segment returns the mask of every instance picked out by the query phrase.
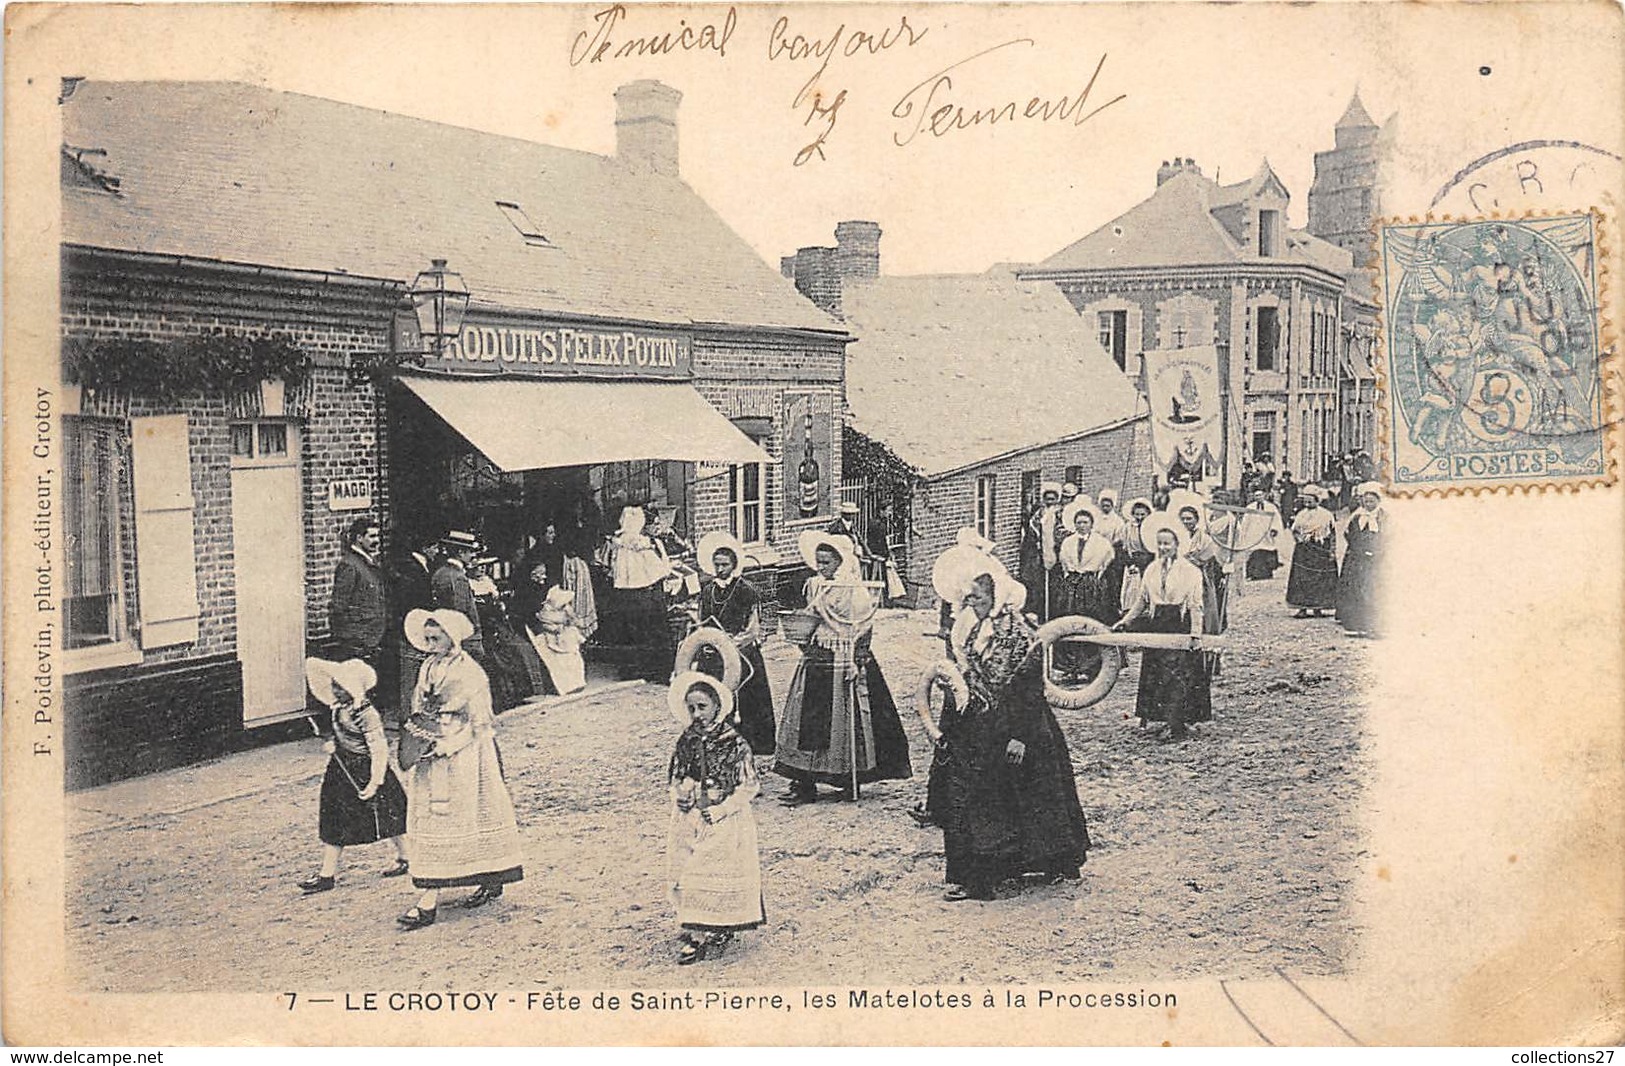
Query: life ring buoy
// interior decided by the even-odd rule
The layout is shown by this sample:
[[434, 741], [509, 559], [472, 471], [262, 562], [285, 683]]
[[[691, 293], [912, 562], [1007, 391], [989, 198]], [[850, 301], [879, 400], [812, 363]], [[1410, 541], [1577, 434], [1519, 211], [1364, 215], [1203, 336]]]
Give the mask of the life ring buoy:
[[[1090, 706], [1102, 700], [1113, 688], [1122, 665], [1121, 656], [1115, 648], [1102, 647], [1101, 668], [1094, 679], [1080, 687], [1066, 687], [1056, 684], [1046, 674], [1044, 688], [1046, 701], [1054, 708], [1072, 710]], [[1110, 632], [1110, 627], [1094, 619], [1082, 616], [1066, 616], [1048, 621], [1038, 629], [1034, 639], [1047, 647], [1051, 646], [1060, 638], [1082, 634], [1101, 634]]]
[[959, 668], [949, 660], [940, 660], [924, 672], [915, 694], [915, 708], [930, 738], [934, 743], [941, 738], [941, 732], [934, 719], [931, 704], [932, 692], [939, 684], [948, 688], [955, 698], [956, 705], [962, 712], [969, 701], [968, 687]]
[[737, 691], [743, 679], [743, 662], [738, 646], [726, 632], [714, 626], [697, 628], [687, 636], [678, 647], [675, 655], [674, 674], [697, 669], [696, 662], [701, 649], [709, 648], [715, 651], [722, 660], [723, 670], [722, 681], [732, 690]]

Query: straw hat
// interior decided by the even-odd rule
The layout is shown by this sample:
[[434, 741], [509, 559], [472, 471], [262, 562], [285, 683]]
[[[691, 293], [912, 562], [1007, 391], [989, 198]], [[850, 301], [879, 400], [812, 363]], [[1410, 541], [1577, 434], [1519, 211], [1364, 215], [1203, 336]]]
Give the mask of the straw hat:
[[478, 537], [469, 532], [461, 530], [448, 530], [440, 539], [440, 544], [457, 550], [480, 551], [482, 546]]
[[827, 548], [837, 554], [842, 561], [837, 573], [851, 571], [856, 574], [857, 554], [852, 542], [849, 538], [819, 530], [806, 530], [798, 537], [798, 549], [807, 566], [816, 571], [818, 567], [816, 556], [817, 550], [821, 547]]
[[1189, 543], [1189, 534], [1177, 518], [1166, 512], [1155, 512], [1144, 520], [1141, 526], [1141, 538], [1147, 549], [1155, 552], [1157, 548], [1157, 537], [1164, 529], [1171, 532], [1176, 536], [1177, 550], [1182, 555]]
[[377, 675], [372, 667], [360, 659], [350, 659], [339, 663], [313, 657], [305, 660], [305, 674], [308, 686], [319, 701], [331, 708], [344, 701], [346, 695], [351, 702], [360, 702], [377, 683]]
[[686, 704], [686, 697], [690, 689], [696, 685], [703, 685], [710, 689], [719, 706], [719, 716], [712, 722], [732, 716], [735, 705], [734, 694], [726, 685], [714, 677], [699, 671], [686, 671], [674, 677], [668, 690], [667, 700], [668, 710], [677, 723], [685, 728], [691, 723]]
[[698, 543], [696, 551], [698, 567], [705, 573], [714, 577], [716, 572], [713, 557], [718, 550], [725, 550], [731, 553], [735, 560], [735, 572], [743, 568], [747, 555], [744, 546], [737, 537], [724, 530], [714, 530], [704, 535]]
[[988, 554], [967, 546], [960, 545], [945, 551], [934, 563], [931, 577], [933, 590], [944, 600], [954, 604], [960, 603], [968, 592], [973, 581], [979, 574], [990, 573], [997, 579], [1000, 574], [1007, 574], [1002, 563]]
[[1087, 512], [1098, 526], [1102, 515], [1087, 495], [1080, 495], [1064, 507], [1061, 513], [1061, 524], [1063, 529], [1070, 530], [1074, 528], [1076, 516], [1081, 512]]
[[619, 534], [625, 536], [635, 535], [642, 532], [647, 521], [647, 513], [643, 507], [632, 505], [623, 506], [619, 519]]
[[1024, 609], [1028, 596], [1028, 590], [1023, 583], [1007, 572], [994, 573], [996, 609], [1008, 609], [1018, 611]]
[[1062, 499], [1066, 501], [1071, 501], [1079, 496], [1080, 490], [1078, 486], [1071, 482], [1067, 482], [1062, 485], [1061, 493]]
[[858, 504], [850, 501], [845, 501], [840, 504], [839, 509], [839, 513], [846, 516], [856, 516], [860, 514], [860, 508]]
[[991, 555], [996, 549], [997, 545], [971, 527], [961, 527], [956, 534], [956, 546], [970, 548], [982, 553]]
[[1204, 518], [1208, 501], [1198, 493], [1189, 489], [1177, 489], [1169, 494], [1168, 513], [1177, 516], [1180, 511], [1187, 508], [1194, 509], [1199, 519]]
[[433, 610], [414, 609], [408, 613], [404, 625], [405, 636], [415, 649], [427, 652], [431, 650], [426, 640], [425, 627], [431, 620], [450, 637], [454, 645], [458, 647], [473, 634], [473, 624], [463, 613], [449, 608]]
[[1121, 509], [1131, 516], [1135, 507], [1143, 505], [1149, 513], [1155, 510], [1148, 498], [1142, 497], [1138, 497], [1129, 501], [1126, 507]]
[[1046, 481], [1041, 484], [1040, 496], [1055, 494], [1058, 498], [1061, 494], [1063, 489], [1061, 482], [1050, 481]]

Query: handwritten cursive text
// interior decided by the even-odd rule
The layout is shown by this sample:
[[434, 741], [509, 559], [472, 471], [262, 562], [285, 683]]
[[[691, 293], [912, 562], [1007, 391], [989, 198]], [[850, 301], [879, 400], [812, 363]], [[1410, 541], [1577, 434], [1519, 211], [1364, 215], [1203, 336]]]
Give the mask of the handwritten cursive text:
[[616, 39], [614, 34], [617, 24], [628, 18], [628, 9], [619, 2], [594, 13], [595, 30], [578, 33], [570, 48], [568, 61], [572, 67], [584, 62], [597, 63], [607, 58], [620, 59], [632, 56], [663, 55], [676, 51], [712, 50], [725, 59], [727, 46], [737, 26], [738, 18], [735, 8], [729, 7], [720, 27], [713, 24], [690, 26], [685, 19], [678, 19], [677, 28], [645, 36]]
[[892, 116], [904, 124], [892, 135], [895, 145], [906, 146], [924, 132], [938, 138], [973, 127], [1022, 120], [1043, 122], [1056, 121], [1079, 127], [1107, 108], [1125, 99], [1127, 94], [1121, 94], [1089, 110], [1085, 111], [1106, 60], [1106, 55], [1102, 55], [1087, 83], [1075, 96], [1064, 95], [1056, 99], [1032, 95], [1024, 105], [1012, 99], [979, 107], [958, 103], [954, 95], [954, 72], [974, 61], [997, 51], [1015, 46], [1035, 46], [1035, 40], [1021, 37], [993, 46], [957, 62], [930, 76], [907, 91], [892, 108]]

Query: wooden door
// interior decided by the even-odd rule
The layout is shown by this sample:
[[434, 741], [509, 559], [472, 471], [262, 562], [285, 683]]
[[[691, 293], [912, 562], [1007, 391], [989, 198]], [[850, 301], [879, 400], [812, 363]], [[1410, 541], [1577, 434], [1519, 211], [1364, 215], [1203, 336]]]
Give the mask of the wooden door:
[[239, 423], [233, 427], [233, 529], [235, 545], [237, 648], [243, 674], [244, 726], [250, 728], [305, 713], [303, 662], [305, 654], [305, 580], [297, 428], [284, 422]]

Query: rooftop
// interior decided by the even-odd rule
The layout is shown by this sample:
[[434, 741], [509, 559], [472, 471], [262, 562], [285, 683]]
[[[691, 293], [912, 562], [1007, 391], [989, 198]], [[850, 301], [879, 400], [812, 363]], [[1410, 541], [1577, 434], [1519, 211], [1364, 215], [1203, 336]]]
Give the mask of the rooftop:
[[700, 323], [842, 332], [838, 323], [806, 301], [681, 180], [631, 167], [615, 158], [535, 143], [310, 96], [233, 82], [84, 82], [63, 103], [63, 241], [92, 247], [410, 281], [436, 257], [462, 274], [477, 304], [544, 313], [566, 313], [683, 325]]
[[1100, 346], [1094, 331], [1052, 284], [1021, 282], [1006, 268], [977, 275], [886, 276], [846, 283], [842, 299], [848, 326], [858, 339], [848, 349], [847, 385], [852, 427], [883, 443], [925, 476], [940, 474], [1011, 452], [1099, 429], [1136, 416], [1140, 394]]
[[1344, 275], [1353, 267], [1352, 259], [1347, 252], [1302, 230], [1285, 230], [1281, 257], [1261, 258], [1225, 225], [1244, 202], [1258, 195], [1286, 196], [1286, 191], [1266, 161], [1249, 180], [1221, 187], [1192, 166], [1169, 175], [1149, 198], [1038, 264], [1033, 270], [1044, 272], [1120, 268], [1145, 268], [1267, 263], [1310, 266]]

